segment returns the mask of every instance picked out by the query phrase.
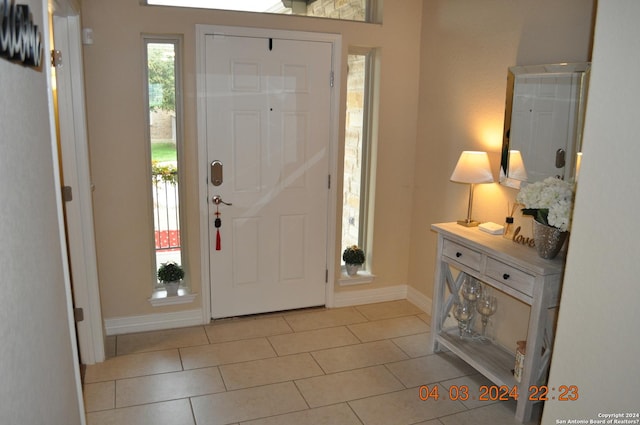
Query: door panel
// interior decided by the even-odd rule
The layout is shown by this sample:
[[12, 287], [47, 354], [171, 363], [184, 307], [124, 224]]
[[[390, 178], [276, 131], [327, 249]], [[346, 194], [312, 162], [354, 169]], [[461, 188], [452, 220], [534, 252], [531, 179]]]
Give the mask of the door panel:
[[529, 174], [529, 181], [538, 181], [550, 176], [558, 175], [563, 176], [566, 169], [571, 169], [572, 158], [568, 158], [564, 167], [557, 168], [554, 159], [556, 150], [571, 151], [572, 147], [567, 145], [574, 140], [575, 126], [574, 118], [577, 102], [579, 78], [575, 75], [557, 76], [542, 75], [534, 76], [520, 77], [515, 91], [511, 131], [511, 139], [525, 141], [524, 146], [521, 150], [526, 169]]
[[[325, 279], [327, 264], [328, 191], [327, 182], [329, 172], [331, 43], [321, 42], [210, 35], [205, 39], [206, 55], [207, 161], [221, 160], [224, 165], [224, 182], [219, 186], [208, 185], [209, 201], [216, 194], [231, 205], [209, 203], [210, 276], [212, 317], [224, 317], [325, 304]], [[220, 213], [221, 228], [213, 226], [216, 210]], [[220, 251], [215, 248], [218, 231], [220, 235]]]

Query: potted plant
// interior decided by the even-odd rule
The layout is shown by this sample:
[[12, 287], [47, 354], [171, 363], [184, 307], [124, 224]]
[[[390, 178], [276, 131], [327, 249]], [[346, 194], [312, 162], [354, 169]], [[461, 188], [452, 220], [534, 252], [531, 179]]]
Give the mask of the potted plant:
[[162, 285], [166, 287], [167, 292], [167, 296], [173, 296], [177, 295], [179, 285], [185, 274], [182, 266], [174, 262], [167, 262], [162, 264], [158, 270], [157, 275], [158, 279]]
[[344, 250], [342, 258], [345, 262], [347, 273], [350, 277], [356, 275], [358, 271], [361, 266], [365, 261], [365, 254], [363, 250], [356, 245], [352, 245]]

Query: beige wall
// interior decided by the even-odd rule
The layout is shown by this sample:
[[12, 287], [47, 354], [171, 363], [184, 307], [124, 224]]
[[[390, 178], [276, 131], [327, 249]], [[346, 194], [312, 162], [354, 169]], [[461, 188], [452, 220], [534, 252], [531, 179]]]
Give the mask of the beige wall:
[[[152, 308], [147, 301], [151, 289], [153, 240], [148, 198], [149, 182], [145, 165], [148, 155], [144, 134], [145, 121], [143, 99], [142, 33], [182, 34], [184, 38], [184, 87], [186, 183], [188, 190], [186, 200], [187, 226], [185, 238], [189, 255], [187, 270], [194, 291], [200, 293], [203, 280], [200, 274], [200, 236], [197, 191], [197, 154], [195, 72], [195, 24], [231, 25], [339, 33], [343, 36], [343, 59], [341, 105], [345, 104], [346, 54], [349, 46], [380, 47], [382, 59], [380, 73], [380, 111], [375, 216], [375, 238], [371, 252], [377, 280], [367, 288], [407, 283], [408, 257], [399, 247], [409, 247], [414, 157], [418, 109], [420, 21], [422, 0], [386, 1], [382, 25], [299, 17], [151, 7], [144, 7], [132, 0], [82, 0], [83, 27], [93, 28], [95, 43], [84, 48], [87, 106], [94, 196], [96, 239], [103, 314], [106, 319], [110, 318], [168, 312], [199, 307], [200, 299], [194, 305]], [[336, 269], [341, 251], [338, 231], [336, 237]], [[339, 126], [341, 141], [344, 135], [344, 105]]]
[[[585, 61], [590, 59], [593, 4], [595, 0], [540, 0], [433, 0], [424, 2], [421, 43], [421, 77], [419, 118], [412, 213], [410, 285], [430, 297], [432, 293], [436, 250], [436, 235], [428, 229], [431, 223], [453, 221], [466, 217], [469, 186], [448, 181], [462, 150], [481, 150], [489, 152], [496, 180], [502, 139], [507, 67], [515, 65]], [[476, 219], [503, 224], [508, 202], [512, 203], [517, 192], [494, 183], [476, 187], [473, 211]]]

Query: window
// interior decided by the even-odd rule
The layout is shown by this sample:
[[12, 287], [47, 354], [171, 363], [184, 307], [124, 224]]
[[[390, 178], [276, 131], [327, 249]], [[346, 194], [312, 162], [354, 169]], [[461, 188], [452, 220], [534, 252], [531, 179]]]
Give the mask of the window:
[[155, 273], [162, 263], [172, 261], [183, 265], [183, 254], [181, 229], [180, 196], [179, 183], [180, 179], [181, 127], [180, 74], [180, 56], [181, 40], [176, 38], [152, 37], [144, 36], [146, 63], [145, 81], [148, 119], [147, 133], [150, 155], [150, 186], [153, 204], [154, 239], [155, 243], [154, 288], [157, 283]]
[[367, 249], [367, 240], [371, 143], [372, 75], [374, 56], [374, 50], [355, 51], [348, 55], [347, 97], [343, 189], [342, 238], [342, 249], [353, 244]]
[[309, 16], [344, 20], [371, 22], [379, 22], [376, 7], [376, 0], [144, 0], [147, 5], [156, 5], [180, 7], [187, 7], [241, 11]]

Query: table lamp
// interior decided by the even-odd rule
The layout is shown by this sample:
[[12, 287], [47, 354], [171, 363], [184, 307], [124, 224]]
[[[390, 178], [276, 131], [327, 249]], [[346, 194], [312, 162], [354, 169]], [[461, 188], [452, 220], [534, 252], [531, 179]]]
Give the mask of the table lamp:
[[468, 210], [466, 219], [457, 221], [458, 224], [468, 227], [478, 226], [479, 222], [471, 219], [474, 188], [475, 184], [484, 183], [490, 183], [494, 182], [493, 176], [490, 167], [488, 155], [486, 152], [472, 151], [463, 151], [449, 180], [454, 182], [470, 184]]
[[508, 177], [511, 178], [526, 182], [528, 177], [522, 155], [520, 151], [516, 150], [509, 150], [509, 156]]

